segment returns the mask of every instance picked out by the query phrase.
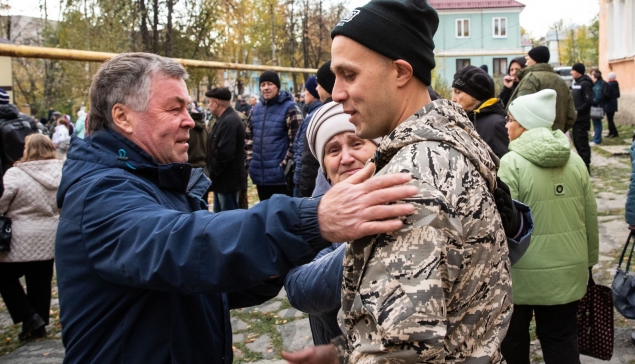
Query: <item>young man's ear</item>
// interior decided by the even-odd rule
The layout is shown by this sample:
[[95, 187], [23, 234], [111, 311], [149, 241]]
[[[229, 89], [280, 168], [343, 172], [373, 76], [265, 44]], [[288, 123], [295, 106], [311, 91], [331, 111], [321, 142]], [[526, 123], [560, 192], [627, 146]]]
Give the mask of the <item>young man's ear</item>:
[[397, 86], [401, 87], [408, 83], [408, 82], [413, 76], [413, 69], [411, 64], [404, 60], [401, 59], [393, 61], [397, 69]]
[[127, 134], [131, 134], [133, 129], [132, 126], [132, 110], [128, 107], [120, 103], [114, 105], [111, 111], [111, 116], [116, 127], [122, 132]]

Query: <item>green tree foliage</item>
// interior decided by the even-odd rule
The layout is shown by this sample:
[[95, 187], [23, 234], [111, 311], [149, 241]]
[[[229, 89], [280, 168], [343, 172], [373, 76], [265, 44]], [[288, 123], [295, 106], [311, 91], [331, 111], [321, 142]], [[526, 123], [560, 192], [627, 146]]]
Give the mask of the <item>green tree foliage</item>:
[[598, 65], [599, 53], [599, 21], [597, 15], [589, 26], [585, 25], [567, 30], [567, 36], [564, 40], [560, 41], [559, 51], [561, 64], [570, 65], [576, 63], [582, 63], [589, 67], [594, 67]]
[[[62, 19], [58, 22], [49, 22], [45, 10], [42, 15], [42, 26], [29, 44], [51, 47], [119, 53], [144, 51], [171, 57], [225, 62], [315, 68], [330, 58], [330, 29], [348, 12], [343, 5], [321, 0], [66, 0], [62, 4]], [[83, 105], [89, 106], [88, 94], [91, 78], [100, 65], [96, 63], [16, 58], [14, 62], [14, 77], [16, 81], [16, 102], [30, 104], [34, 114], [44, 117], [50, 107], [72, 115]], [[189, 68], [190, 78], [187, 82], [196, 99], [200, 100], [207, 87], [215, 86], [219, 82], [221, 73], [215, 70]], [[236, 78], [237, 92], [242, 93], [242, 83], [248, 79], [249, 73], [239, 71]], [[299, 75], [295, 75], [294, 90], [300, 89], [305, 80]], [[0, 0], [1, 6], [7, 0]]]

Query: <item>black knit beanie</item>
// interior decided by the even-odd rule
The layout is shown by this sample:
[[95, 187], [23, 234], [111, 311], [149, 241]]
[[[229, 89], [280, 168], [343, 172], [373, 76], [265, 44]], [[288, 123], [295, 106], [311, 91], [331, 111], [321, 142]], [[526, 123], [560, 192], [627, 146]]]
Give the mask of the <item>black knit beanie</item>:
[[260, 75], [259, 80], [259, 85], [263, 82], [270, 82], [274, 83], [277, 87], [279, 90], [280, 88], [280, 82], [279, 77], [277, 73], [273, 71], [265, 71]]
[[574, 70], [583, 75], [584, 74], [586, 69], [583, 63], [577, 63], [572, 66], [572, 70]]
[[495, 97], [495, 87], [494, 82], [487, 72], [478, 67], [472, 66], [466, 66], [458, 71], [454, 76], [452, 87], [462, 91], [480, 101], [485, 101], [491, 98]]
[[550, 58], [550, 53], [549, 49], [545, 46], [538, 46], [529, 50], [528, 55], [537, 63], [548, 63]]
[[326, 91], [330, 94], [332, 94], [336, 76], [330, 69], [331, 65], [331, 60], [328, 60], [319, 68], [316, 75], [317, 77], [317, 83]]
[[338, 35], [343, 35], [378, 53], [383, 55], [393, 60], [403, 59], [411, 65], [415, 76], [426, 85], [431, 85], [431, 72], [435, 67], [433, 35], [437, 32], [439, 20], [437, 12], [430, 6], [426, 0], [373, 0], [363, 6], [355, 9], [338, 23], [333, 29], [331, 33], [332, 38]]

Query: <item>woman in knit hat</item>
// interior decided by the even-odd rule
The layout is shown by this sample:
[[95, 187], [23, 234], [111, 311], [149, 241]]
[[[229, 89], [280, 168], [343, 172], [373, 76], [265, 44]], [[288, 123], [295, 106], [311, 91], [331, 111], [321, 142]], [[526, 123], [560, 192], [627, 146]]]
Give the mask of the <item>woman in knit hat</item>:
[[500, 158], [508, 152], [508, 145], [509, 141], [505, 127], [505, 120], [506, 112], [503, 106], [495, 96], [495, 88], [493, 79], [483, 69], [473, 66], [466, 66], [458, 71], [454, 76], [452, 87], [452, 101], [458, 103], [463, 109], [473, 124], [480, 137], [485, 141], [495, 154]]
[[[289, 301], [294, 308], [309, 314], [310, 325], [315, 346], [329, 344], [330, 340], [342, 334], [337, 321], [337, 315], [341, 302], [340, 286], [342, 281], [342, 263], [346, 245], [339, 243], [335, 243], [319, 253], [311, 263], [297, 267], [288, 272], [285, 279], [285, 288]], [[317, 111], [311, 120], [307, 130], [307, 142], [311, 152], [320, 163], [314, 196], [322, 195], [333, 185], [343, 181], [361, 169], [374, 154], [380, 139], [368, 140], [355, 136], [355, 126], [348, 121], [349, 115], [344, 113], [342, 105], [334, 102], [329, 102]]]
[[512, 268], [512, 279], [514, 308], [509, 328], [501, 347], [503, 355], [509, 364], [529, 363], [530, 343], [529, 326], [533, 315], [536, 320], [536, 332], [540, 341], [546, 363], [579, 363], [579, 350], [577, 340], [577, 312], [579, 300], [585, 295], [591, 267], [598, 262], [598, 232], [597, 209], [593, 191], [585, 164], [576, 153], [571, 153], [570, 142], [561, 130], [551, 130], [556, 114], [556, 90], [546, 89], [536, 93], [519, 97], [512, 101], [509, 107], [507, 127], [510, 141], [509, 152], [500, 161], [499, 178], [509, 186], [512, 198], [529, 205], [533, 212], [534, 226], [531, 243], [526, 253]]

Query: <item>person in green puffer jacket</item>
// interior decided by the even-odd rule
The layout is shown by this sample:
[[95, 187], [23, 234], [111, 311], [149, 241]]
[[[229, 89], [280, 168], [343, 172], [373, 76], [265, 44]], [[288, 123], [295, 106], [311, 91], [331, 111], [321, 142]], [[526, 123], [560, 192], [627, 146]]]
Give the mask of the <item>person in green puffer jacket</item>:
[[550, 53], [548, 48], [544, 46], [539, 46], [530, 50], [526, 57], [526, 63], [527, 67], [521, 70], [517, 73], [519, 81], [518, 85], [511, 96], [507, 105], [509, 107], [512, 101], [521, 96], [532, 94], [545, 89], [552, 89], [557, 92], [556, 115], [552, 128], [554, 130], [558, 129], [565, 133], [570, 130], [575, 122], [577, 115], [572, 95], [566, 83], [554, 70], [548, 63], [550, 58]]
[[535, 314], [537, 335], [540, 340], [546, 363], [580, 363], [577, 333], [577, 312], [579, 300], [585, 295], [591, 267], [598, 262], [599, 239], [596, 201], [585, 164], [577, 154], [571, 152], [569, 139], [559, 130], [550, 130], [556, 115], [556, 91], [548, 89], [517, 98], [509, 106], [508, 121], [506, 125], [510, 139], [509, 152], [501, 159], [499, 177], [509, 186], [512, 198], [529, 205], [534, 213], [535, 225], [531, 244], [525, 254], [512, 268], [512, 285], [514, 308], [509, 329], [501, 347], [503, 355], [509, 364], [529, 363], [529, 323]]

